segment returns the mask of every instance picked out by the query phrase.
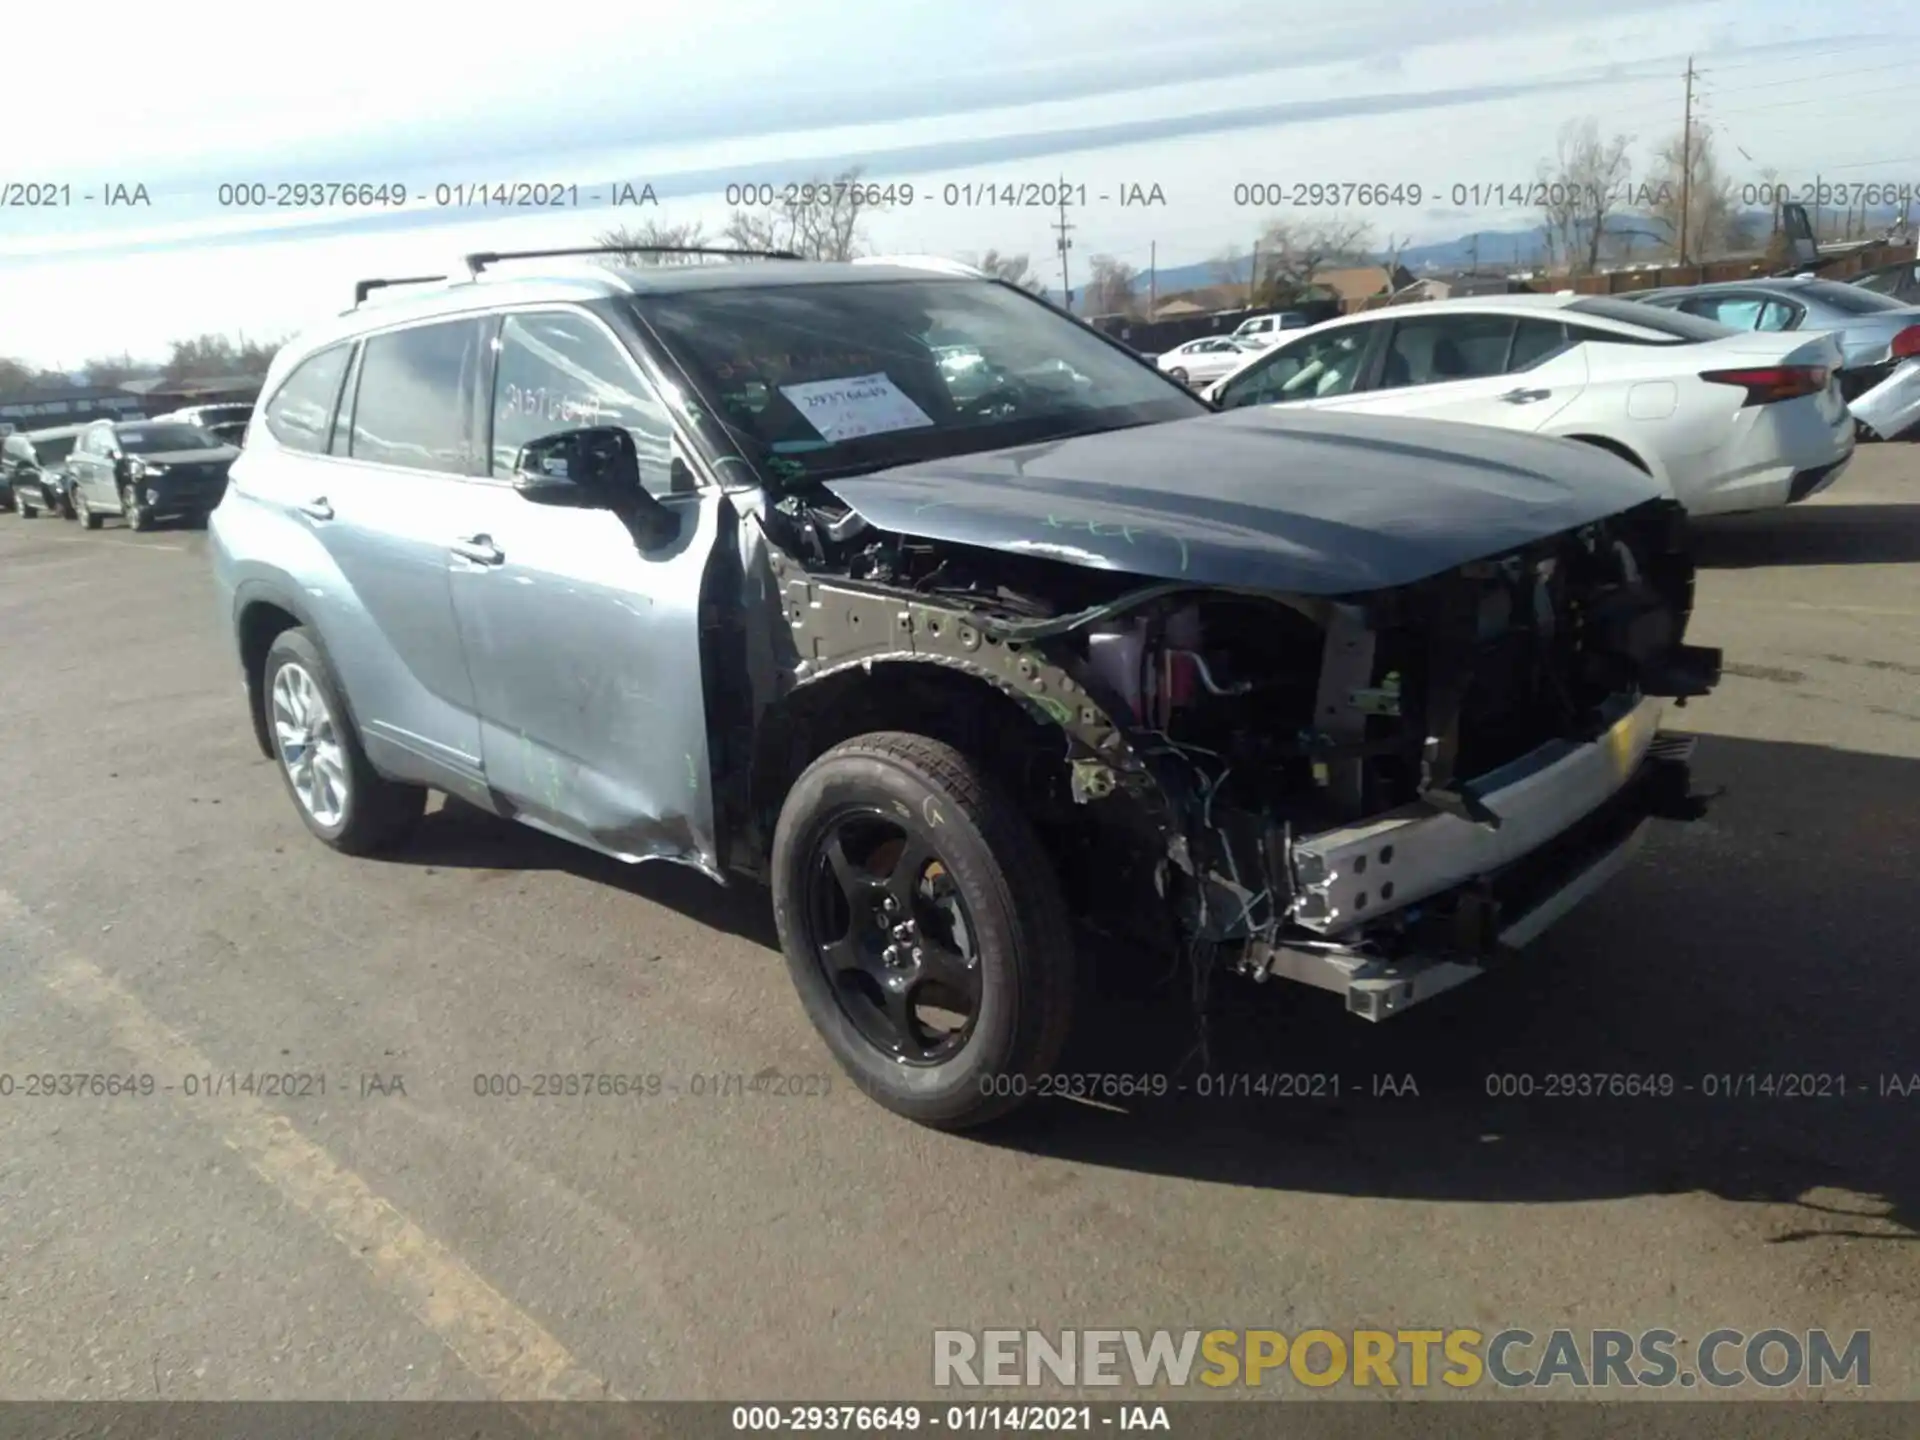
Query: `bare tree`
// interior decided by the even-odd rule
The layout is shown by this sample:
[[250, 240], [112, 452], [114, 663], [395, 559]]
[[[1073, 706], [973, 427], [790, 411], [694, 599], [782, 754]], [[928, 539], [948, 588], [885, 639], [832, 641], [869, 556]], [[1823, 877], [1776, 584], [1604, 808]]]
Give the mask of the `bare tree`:
[[16, 359], [0, 356], [0, 394], [9, 394], [35, 388], [65, 386], [71, 383], [68, 376], [61, 371], [31, 365]]
[[1336, 218], [1327, 220], [1279, 221], [1265, 227], [1259, 242], [1252, 288], [1254, 304], [1280, 308], [1298, 300], [1311, 284], [1316, 273], [1330, 265], [1365, 263], [1371, 244], [1371, 227], [1364, 221]]
[[1538, 172], [1543, 198], [1540, 206], [1550, 262], [1561, 261], [1575, 274], [1595, 271], [1609, 233], [1608, 220], [1618, 206], [1631, 177], [1630, 137], [1620, 133], [1603, 141], [1597, 119], [1591, 116], [1567, 122], [1559, 132], [1555, 158], [1541, 161]]
[[134, 360], [129, 353], [123, 352], [117, 356], [102, 356], [87, 360], [80, 368], [86, 374], [88, 385], [102, 388], [115, 387], [127, 381], [154, 373], [162, 367], [157, 363], [145, 363]]
[[989, 249], [982, 255], [967, 262], [987, 274], [1036, 294], [1044, 293], [1047, 283], [1031, 268], [1029, 255], [1025, 253], [1004, 255], [996, 249]]
[[171, 342], [169, 358], [161, 367], [162, 377], [170, 382], [259, 373], [267, 368], [282, 341], [265, 342], [231, 338], [223, 334], [210, 333]]
[[1090, 316], [1132, 313], [1136, 307], [1135, 287], [1139, 276], [1138, 268], [1110, 255], [1094, 255], [1089, 261], [1090, 275], [1083, 288], [1082, 313]]
[[603, 263], [628, 266], [647, 266], [698, 263], [699, 256], [659, 252], [661, 247], [668, 249], [697, 247], [707, 244], [703, 223], [698, 221], [670, 224], [664, 221], [650, 219], [634, 226], [615, 226], [594, 236], [595, 244], [611, 247], [615, 251]]
[[1739, 241], [1741, 231], [1732, 180], [1724, 174], [1715, 155], [1711, 129], [1695, 125], [1690, 144], [1678, 133], [1661, 147], [1649, 185], [1641, 188], [1649, 192], [1646, 215], [1660, 231], [1677, 255], [1680, 246], [1683, 198], [1686, 208], [1687, 258], [1710, 256]]
[[816, 178], [792, 187], [778, 187], [780, 199], [771, 209], [735, 209], [724, 231], [727, 241], [740, 248], [791, 251], [813, 260], [844, 261], [857, 257], [866, 243], [862, 227], [867, 216], [892, 208], [882, 197], [882, 188], [860, 179], [864, 169], [856, 166], [830, 178]]

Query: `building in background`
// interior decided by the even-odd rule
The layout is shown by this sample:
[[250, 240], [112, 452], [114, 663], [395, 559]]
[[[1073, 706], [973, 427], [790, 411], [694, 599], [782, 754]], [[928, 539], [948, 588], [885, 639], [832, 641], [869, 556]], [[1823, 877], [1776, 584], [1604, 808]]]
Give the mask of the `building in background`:
[[66, 386], [36, 386], [0, 394], [0, 433], [12, 433], [87, 422], [100, 418], [139, 419], [150, 413], [141, 397], [118, 387]]

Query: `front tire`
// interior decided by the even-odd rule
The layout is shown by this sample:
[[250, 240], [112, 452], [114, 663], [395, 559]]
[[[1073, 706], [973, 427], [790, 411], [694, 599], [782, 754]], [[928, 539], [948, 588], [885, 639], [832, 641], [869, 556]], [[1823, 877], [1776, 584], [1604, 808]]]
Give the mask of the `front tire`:
[[1015, 804], [976, 762], [946, 744], [912, 733], [878, 732], [848, 740], [814, 761], [791, 787], [775, 829], [771, 865], [776, 921], [792, 978], [810, 1018], [844, 1070], [878, 1104], [919, 1123], [948, 1130], [974, 1127], [1008, 1113], [1035, 1091], [1060, 1054], [1072, 1021], [1074, 963], [1067, 909], [1040, 841]]
[[16, 489], [13, 495], [13, 507], [21, 519], [32, 519], [37, 517], [38, 512], [34, 505], [26, 499], [23, 493]]
[[284, 782], [306, 827], [325, 844], [346, 854], [369, 855], [391, 848], [409, 832], [425, 812], [426, 790], [379, 776], [366, 757], [330, 667], [307, 631], [297, 627], [280, 633], [269, 649], [261, 670], [268, 728]]
[[87, 531], [98, 531], [102, 524], [102, 517], [92, 510], [83, 493], [77, 489], [73, 492], [72, 499], [76, 518]]
[[123, 516], [129, 529], [141, 532], [153, 529], [153, 513], [150, 508], [140, 503], [135, 486], [129, 484], [121, 486], [120, 495]]

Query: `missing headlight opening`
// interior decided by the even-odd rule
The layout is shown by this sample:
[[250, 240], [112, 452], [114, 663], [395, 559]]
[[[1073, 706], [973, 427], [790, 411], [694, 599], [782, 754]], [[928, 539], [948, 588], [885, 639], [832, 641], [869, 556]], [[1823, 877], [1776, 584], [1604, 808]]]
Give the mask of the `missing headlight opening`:
[[1014, 772], [1082, 913], [1258, 981], [1280, 976], [1342, 993], [1353, 1013], [1377, 1021], [1473, 976], [1539, 932], [1620, 867], [1646, 818], [1692, 818], [1703, 806], [1688, 784], [1689, 739], [1659, 732], [1660, 703], [1708, 693], [1718, 679], [1719, 652], [1683, 643], [1695, 583], [1678, 508], [1663, 499], [1406, 584], [1355, 594], [1265, 592], [1114, 574], [1030, 553], [913, 539], [877, 529], [847, 506], [789, 500], [767, 516], [798, 654], [793, 677], [801, 692], [848, 670], [898, 662], [906, 690], [930, 667], [984, 681], [1028, 712], [1030, 730], [963, 712], [990, 692], [931, 683], [927, 702], [949, 730], [979, 720], [997, 728], [985, 750]]

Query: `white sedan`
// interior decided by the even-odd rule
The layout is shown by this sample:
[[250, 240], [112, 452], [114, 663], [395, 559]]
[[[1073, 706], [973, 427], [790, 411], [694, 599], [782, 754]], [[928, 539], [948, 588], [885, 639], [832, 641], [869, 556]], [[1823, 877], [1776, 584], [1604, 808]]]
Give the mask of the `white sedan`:
[[1236, 368], [1257, 351], [1257, 347], [1223, 336], [1213, 336], [1190, 341], [1162, 353], [1156, 359], [1157, 367], [1179, 382], [1197, 387], [1221, 378]]
[[1824, 334], [1745, 332], [1701, 319], [1609, 297], [1562, 294], [1493, 296], [1406, 304], [1328, 321], [1252, 357], [1205, 391], [1222, 408], [1275, 403], [1483, 424], [1579, 440], [1612, 451], [1662, 481], [1690, 513], [1701, 515], [1756, 510], [1797, 502], [1832, 485], [1853, 455], [1854, 427], [1839, 386], [1840, 347]]

